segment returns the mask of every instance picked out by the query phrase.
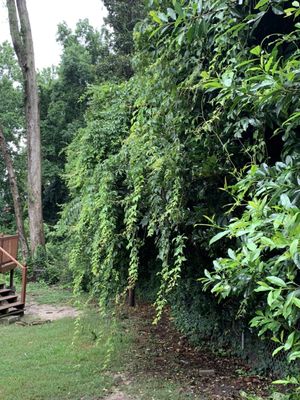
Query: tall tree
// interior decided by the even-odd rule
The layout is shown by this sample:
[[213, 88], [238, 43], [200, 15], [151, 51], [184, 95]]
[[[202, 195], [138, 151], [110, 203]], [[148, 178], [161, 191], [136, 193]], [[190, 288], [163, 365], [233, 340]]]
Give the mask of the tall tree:
[[115, 53], [115, 57], [122, 66], [124, 78], [129, 78], [132, 76], [133, 72], [131, 61], [131, 56], [134, 50], [133, 31], [136, 23], [144, 18], [146, 14], [146, 8], [143, 0], [102, 0], [106, 8], [107, 8], [108, 14], [104, 22], [113, 30], [111, 36], [112, 46]]
[[14, 47], [23, 75], [25, 90], [25, 110], [26, 116], [27, 138], [28, 170], [28, 204], [31, 252], [34, 253], [38, 245], [44, 245], [44, 238], [41, 195], [41, 149], [40, 132], [39, 109], [39, 101], [35, 65], [34, 52], [30, 22], [26, 4], [26, 0], [7, 0], [10, 30]]
[[108, 13], [107, 17], [105, 19], [105, 23], [113, 29], [113, 47], [116, 52], [126, 55], [133, 53], [134, 46], [133, 35], [133, 31], [136, 23], [144, 17], [146, 13], [146, 8], [143, 0], [103, 0], [104, 4], [107, 9]]
[[[4, 42], [0, 47], [0, 96], [1, 100], [0, 107], [0, 150], [2, 154], [0, 182], [1, 182], [0, 196], [1, 218], [0, 220], [1, 230], [8, 232], [17, 228], [20, 238], [23, 257], [26, 259], [28, 255], [28, 247], [24, 232], [22, 199], [22, 171], [24, 171], [24, 152], [22, 147], [22, 141], [24, 130], [23, 103], [23, 88], [21, 84], [22, 79], [22, 75], [12, 47], [8, 42]], [[14, 222], [12, 215], [11, 209], [14, 208], [15, 220]]]
[[22, 250], [22, 255], [25, 260], [28, 256], [28, 245], [26, 239], [23, 218], [22, 208], [16, 176], [12, 161], [4, 135], [2, 128], [0, 126], [0, 147], [4, 160], [8, 175], [13, 201], [17, 227], [20, 239]]

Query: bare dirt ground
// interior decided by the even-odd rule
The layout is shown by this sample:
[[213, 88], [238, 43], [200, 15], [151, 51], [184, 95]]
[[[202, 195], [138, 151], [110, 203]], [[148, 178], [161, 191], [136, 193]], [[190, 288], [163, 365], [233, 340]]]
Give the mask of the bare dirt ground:
[[130, 400], [130, 398], [123, 393], [118, 391], [119, 392], [116, 392], [105, 399], [106, 400]]
[[45, 304], [38, 304], [34, 302], [31, 301], [26, 305], [25, 316], [26, 319], [35, 319], [45, 321], [52, 321], [67, 317], [74, 318], [79, 315], [79, 311], [74, 308], [70, 306], [61, 306], [57, 305], [57, 306]]
[[[220, 356], [212, 352], [208, 346], [198, 349], [190, 345], [186, 338], [175, 329], [167, 311], [157, 326], [152, 324], [154, 312], [151, 306], [140, 306], [137, 310], [129, 311], [129, 319], [136, 319], [135, 327], [138, 331], [136, 342], [132, 354], [132, 364], [130, 368], [134, 373], [134, 379], [141, 380], [148, 377], [162, 379], [179, 384], [183, 393], [188, 393], [190, 397], [195, 399], [226, 400], [241, 399], [240, 391], [255, 393], [263, 397], [267, 395], [270, 380], [251, 373], [250, 368], [240, 359], [229, 356]], [[120, 397], [113, 397], [106, 400], [125, 400], [129, 398]]]

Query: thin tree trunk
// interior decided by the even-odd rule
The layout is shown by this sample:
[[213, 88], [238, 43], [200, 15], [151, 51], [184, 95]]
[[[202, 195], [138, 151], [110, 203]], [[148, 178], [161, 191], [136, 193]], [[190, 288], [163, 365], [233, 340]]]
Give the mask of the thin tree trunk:
[[131, 307], [135, 307], [135, 288], [129, 288], [128, 291], [128, 305]]
[[26, 5], [26, 0], [7, 0], [10, 29], [13, 43], [23, 75], [25, 86], [25, 107], [26, 115], [27, 137], [28, 171], [28, 202], [30, 241], [31, 250], [33, 255], [38, 245], [44, 245], [44, 236], [42, 210], [41, 189], [41, 153], [40, 130], [39, 101], [36, 75], [34, 55], [33, 44], [29, 17]]
[[26, 260], [29, 254], [28, 249], [28, 245], [26, 239], [23, 220], [22, 210], [17, 181], [14, 169], [13, 164], [6, 142], [6, 141], [2, 130], [0, 126], [0, 146], [8, 174], [9, 182], [11, 190], [13, 201], [17, 227], [18, 232], [21, 244], [23, 259]]

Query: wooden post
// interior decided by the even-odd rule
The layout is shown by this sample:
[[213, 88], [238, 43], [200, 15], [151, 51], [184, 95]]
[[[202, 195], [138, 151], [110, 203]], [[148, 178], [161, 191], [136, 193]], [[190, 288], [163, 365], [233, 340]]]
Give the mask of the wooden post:
[[26, 296], [27, 278], [27, 266], [24, 266], [23, 270], [22, 268], [22, 281], [21, 298], [21, 302], [25, 305], [26, 300]]
[[13, 289], [14, 287], [14, 270], [13, 268], [10, 272], [10, 284], [9, 282], [10, 289]]
[[128, 291], [128, 303], [129, 307], [135, 307], [135, 288], [129, 288]]

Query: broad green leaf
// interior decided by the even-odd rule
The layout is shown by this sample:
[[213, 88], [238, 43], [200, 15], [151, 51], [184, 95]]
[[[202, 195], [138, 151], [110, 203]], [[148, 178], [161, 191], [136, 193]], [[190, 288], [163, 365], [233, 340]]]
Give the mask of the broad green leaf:
[[180, 17], [183, 17], [183, 10], [179, 1], [177, 0], [173, 0], [173, 5], [177, 13]]
[[286, 195], [288, 194], [282, 194], [280, 197], [281, 203], [283, 207], [290, 208], [291, 206], [291, 202], [288, 196]]
[[279, 15], [283, 15], [284, 13], [284, 11], [282, 7], [277, 5], [275, 6], [276, 5], [272, 5], [272, 10], [274, 14]]
[[271, 290], [273, 288], [271, 287], [270, 287], [267, 283], [262, 281], [258, 281], [257, 284], [263, 287], [267, 288]]
[[297, 252], [293, 257], [293, 260], [297, 267], [298, 268], [300, 269], [300, 253]]
[[267, 297], [267, 302], [270, 307], [271, 307], [274, 301], [273, 296], [273, 291], [270, 291]]
[[273, 291], [273, 298], [274, 302], [276, 300], [278, 300], [278, 299], [281, 295], [281, 290], [283, 289], [277, 289]]
[[168, 18], [167, 15], [161, 12], [160, 12], [157, 14], [160, 20], [166, 22], [168, 22]]
[[210, 245], [216, 242], [225, 236], [230, 232], [229, 230], [225, 230], [225, 231], [220, 232], [214, 236], [212, 238], [209, 243], [209, 245]]
[[284, 349], [284, 346], [283, 345], [278, 347], [273, 351], [272, 355], [273, 357], [283, 349]]
[[149, 12], [149, 14], [155, 22], [160, 23], [158, 24], [162, 24], [162, 22], [160, 18], [158, 17], [157, 13], [153, 10]]
[[177, 16], [175, 12], [172, 8], [167, 8], [167, 12], [170, 17], [175, 21], [177, 18]]
[[231, 259], [235, 260], [236, 259], [236, 255], [234, 251], [230, 248], [228, 250], [228, 255]]
[[187, 39], [189, 43], [191, 43], [194, 37], [195, 30], [195, 26], [194, 24], [188, 29], [187, 34]]
[[292, 301], [294, 305], [296, 305], [299, 309], [300, 307], [300, 299], [296, 297], [295, 298], [294, 296]]
[[273, 240], [267, 237], [262, 237], [261, 239], [261, 243], [264, 245], [269, 247], [272, 248], [276, 246]]
[[299, 243], [299, 241], [300, 240], [296, 239], [291, 243], [290, 248], [290, 252], [292, 257], [294, 257], [297, 252], [298, 247]]
[[185, 31], [182, 31], [177, 37], [177, 41], [179, 45], [181, 45], [185, 36]]
[[287, 287], [286, 283], [280, 278], [275, 276], [268, 276], [266, 279], [270, 282], [276, 286], [283, 287], [283, 288]]
[[273, 61], [273, 57], [270, 57], [266, 64], [265, 65], [265, 71], [268, 72], [269, 72], [270, 69], [272, 65]]
[[290, 355], [289, 353], [288, 360], [290, 362], [291, 362], [295, 360], [300, 358], [300, 351], [296, 351], [292, 352]]
[[226, 71], [226, 72], [222, 74], [222, 83], [223, 83], [225, 87], [229, 87], [231, 86], [233, 81], [234, 73], [233, 71]]
[[284, 346], [285, 351], [286, 350], [290, 350], [292, 348], [294, 341], [295, 336], [295, 332], [292, 332], [288, 337]]
[[204, 271], [204, 275], [209, 279], [210, 279], [211, 281], [212, 277], [208, 270], [206, 268]]
[[256, 4], [255, 9], [256, 9], [260, 8], [267, 4], [269, 1], [270, 0], [261, 0]]
[[275, 384], [280, 385], [285, 385], [290, 383], [289, 380], [285, 380], [281, 379], [283, 380], [276, 380], [271, 383]]
[[215, 80], [211, 80], [211, 81], [204, 83], [203, 86], [205, 89], [208, 88], [221, 88], [219, 89], [223, 88], [223, 86], [219, 81]]
[[276, 343], [281, 343], [279, 339], [275, 336], [274, 336], [270, 339]]
[[248, 240], [246, 244], [248, 249], [253, 252], [255, 252], [257, 249], [257, 247], [255, 243], [251, 240]]
[[272, 287], [267, 284], [267, 283], [262, 281], [258, 281], [257, 283], [259, 286], [255, 289], [253, 290], [256, 292], [268, 292], [268, 291], [273, 289]]
[[268, 291], [272, 290], [272, 287], [266, 286], [260, 286], [254, 290], [256, 291], [254, 292], [261, 292]]

